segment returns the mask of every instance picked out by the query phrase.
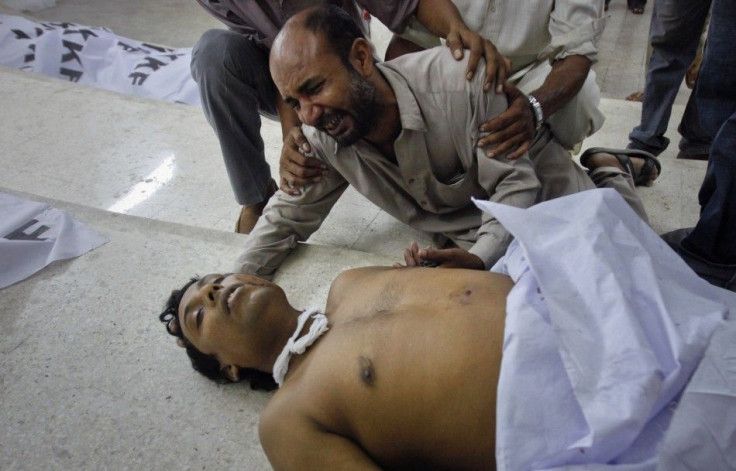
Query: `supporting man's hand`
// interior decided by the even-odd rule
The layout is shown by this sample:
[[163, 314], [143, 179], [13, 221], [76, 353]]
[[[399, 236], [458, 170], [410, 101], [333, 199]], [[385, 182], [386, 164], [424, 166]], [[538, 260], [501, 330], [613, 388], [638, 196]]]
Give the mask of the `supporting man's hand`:
[[496, 93], [502, 93], [505, 85], [508, 72], [511, 66], [511, 62], [497, 51], [493, 43], [467, 28], [463, 26], [452, 29], [446, 38], [446, 44], [452, 51], [455, 58], [459, 60], [463, 58], [465, 49], [469, 50], [470, 56], [466, 72], [468, 80], [472, 79], [477, 69], [481, 56], [486, 60], [486, 77], [484, 81], [484, 91], [489, 91], [492, 85], [496, 84]]
[[396, 268], [428, 266], [434, 266], [442, 268], [459, 268], [485, 270], [485, 266], [482, 260], [478, 257], [463, 249], [458, 248], [444, 249], [437, 249], [429, 247], [420, 249], [417, 242], [413, 241], [404, 251], [404, 259], [405, 265], [396, 262], [392, 267]]
[[308, 184], [318, 182], [327, 171], [327, 166], [318, 159], [308, 156], [311, 151], [308, 141], [304, 136], [300, 127], [294, 126], [287, 134], [284, 140], [282, 150], [279, 167], [280, 175], [280, 189], [284, 192], [291, 195], [298, 195], [302, 193], [299, 187]]
[[492, 158], [510, 151], [506, 158], [513, 159], [521, 157], [530, 147], [535, 130], [533, 113], [527, 96], [512, 84], [507, 84], [505, 88], [509, 104], [508, 109], [490, 121], [481, 125], [480, 132], [489, 134], [479, 139], [478, 147], [490, 146], [488, 157]]

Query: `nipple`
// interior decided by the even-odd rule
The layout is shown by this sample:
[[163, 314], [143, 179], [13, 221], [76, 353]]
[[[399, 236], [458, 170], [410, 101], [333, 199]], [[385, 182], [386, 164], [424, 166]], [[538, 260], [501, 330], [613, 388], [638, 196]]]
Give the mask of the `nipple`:
[[361, 355], [359, 358], [359, 374], [362, 382], [368, 386], [373, 386], [375, 381], [375, 371], [371, 360], [367, 357]]

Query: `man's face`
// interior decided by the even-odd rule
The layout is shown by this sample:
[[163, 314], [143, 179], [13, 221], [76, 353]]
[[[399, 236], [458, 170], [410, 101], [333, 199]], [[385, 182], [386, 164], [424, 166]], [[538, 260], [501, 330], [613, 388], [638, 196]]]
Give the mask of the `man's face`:
[[377, 116], [377, 91], [375, 86], [353, 67], [342, 62], [338, 56], [326, 45], [326, 41], [322, 36], [302, 29], [290, 32], [281, 43], [279, 49], [272, 57], [271, 68], [274, 80], [286, 103], [295, 109], [302, 122], [329, 134], [341, 145], [350, 146], [371, 132], [375, 126]]
[[202, 353], [215, 355], [222, 365], [248, 366], [257, 353], [253, 350], [258, 343], [257, 338], [259, 321], [276, 309], [284, 308], [282, 303], [287, 301], [280, 286], [257, 277], [238, 274], [221, 275], [217, 274], [210, 274], [190, 286], [184, 294], [179, 306], [179, 325], [183, 335]]

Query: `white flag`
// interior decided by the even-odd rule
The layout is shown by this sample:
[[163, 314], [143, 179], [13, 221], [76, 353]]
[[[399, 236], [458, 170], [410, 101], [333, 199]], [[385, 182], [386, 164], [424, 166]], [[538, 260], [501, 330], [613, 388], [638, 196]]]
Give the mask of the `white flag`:
[[105, 243], [109, 240], [84, 224], [74, 220], [64, 212], [41, 203], [31, 201], [15, 196], [0, 192], [0, 289], [11, 285], [28, 277], [52, 262], [79, 256]]

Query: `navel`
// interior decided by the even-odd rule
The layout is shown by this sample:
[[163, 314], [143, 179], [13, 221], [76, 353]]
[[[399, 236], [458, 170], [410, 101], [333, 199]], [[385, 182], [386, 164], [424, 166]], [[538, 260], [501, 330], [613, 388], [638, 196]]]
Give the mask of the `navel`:
[[375, 372], [373, 364], [370, 358], [361, 355], [359, 358], [359, 375], [362, 382], [368, 386], [371, 387], [375, 384]]

